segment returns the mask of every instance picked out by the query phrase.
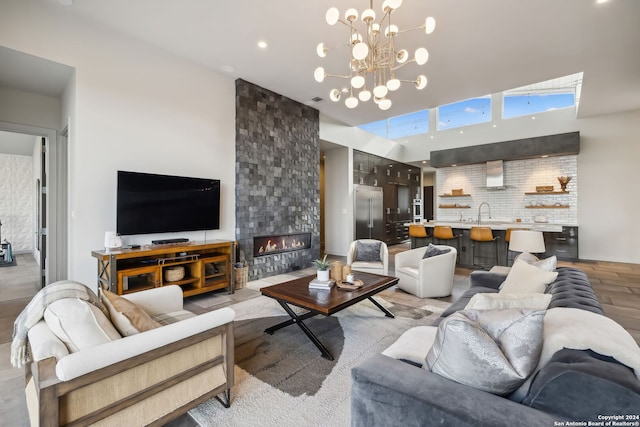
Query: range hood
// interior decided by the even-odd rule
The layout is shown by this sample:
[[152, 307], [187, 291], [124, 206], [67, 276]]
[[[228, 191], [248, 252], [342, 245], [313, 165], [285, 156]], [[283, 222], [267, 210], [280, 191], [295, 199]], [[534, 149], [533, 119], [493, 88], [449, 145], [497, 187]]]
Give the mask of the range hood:
[[505, 189], [504, 182], [504, 169], [503, 160], [496, 160], [492, 161], [486, 161], [486, 188], [490, 190], [501, 190]]

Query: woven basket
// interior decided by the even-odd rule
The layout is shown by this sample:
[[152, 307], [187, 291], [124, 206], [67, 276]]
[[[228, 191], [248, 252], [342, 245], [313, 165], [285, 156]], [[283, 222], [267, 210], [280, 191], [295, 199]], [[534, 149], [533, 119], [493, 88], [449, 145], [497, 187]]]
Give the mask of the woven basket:
[[452, 192], [451, 192], [453, 196], [460, 196], [464, 194], [463, 189], [452, 189]]
[[169, 267], [164, 269], [164, 278], [165, 282], [173, 282], [178, 281], [183, 279], [185, 275], [185, 270], [183, 266], [176, 266], [174, 267]]
[[246, 262], [242, 262], [243, 267], [234, 267], [235, 280], [235, 284], [234, 289], [241, 289], [247, 284], [248, 280], [248, 267]]

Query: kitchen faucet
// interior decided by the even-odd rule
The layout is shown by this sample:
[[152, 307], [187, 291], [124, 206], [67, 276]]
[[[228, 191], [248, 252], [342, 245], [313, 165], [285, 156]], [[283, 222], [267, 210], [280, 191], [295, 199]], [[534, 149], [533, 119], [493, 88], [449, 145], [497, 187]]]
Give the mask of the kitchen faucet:
[[488, 202], [483, 202], [479, 205], [478, 212], [478, 225], [482, 224], [481, 223], [481, 209], [483, 205], [486, 205], [489, 210], [489, 218], [490, 220], [491, 216], [490, 206]]

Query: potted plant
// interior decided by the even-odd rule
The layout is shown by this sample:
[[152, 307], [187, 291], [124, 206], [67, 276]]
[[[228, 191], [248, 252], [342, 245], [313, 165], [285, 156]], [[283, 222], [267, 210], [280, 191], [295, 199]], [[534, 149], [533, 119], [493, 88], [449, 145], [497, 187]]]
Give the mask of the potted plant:
[[327, 262], [327, 256], [326, 253], [322, 259], [317, 259], [312, 262], [317, 270], [317, 279], [321, 281], [329, 281], [329, 270], [331, 266], [331, 262]]

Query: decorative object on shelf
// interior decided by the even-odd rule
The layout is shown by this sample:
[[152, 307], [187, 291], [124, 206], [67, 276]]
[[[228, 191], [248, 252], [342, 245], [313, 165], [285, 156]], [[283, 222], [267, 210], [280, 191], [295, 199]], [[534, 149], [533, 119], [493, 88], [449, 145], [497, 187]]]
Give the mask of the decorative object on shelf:
[[464, 195], [463, 189], [452, 189], [451, 192], [452, 196], [460, 196]]
[[314, 260], [313, 264], [317, 271], [317, 279], [320, 281], [328, 281], [330, 272], [329, 270], [331, 267], [331, 262], [327, 262], [327, 255], [325, 254], [322, 260], [318, 259]]
[[174, 267], [169, 267], [164, 269], [164, 280], [167, 282], [173, 282], [178, 281], [183, 279], [185, 275], [185, 268], [182, 266], [176, 266]]
[[544, 186], [536, 186], [536, 192], [540, 193], [543, 192], [553, 192], [554, 188], [554, 186], [552, 185], [546, 185]]
[[[348, 91], [349, 95], [345, 101], [347, 108], [355, 108], [360, 101], [365, 102], [372, 98], [381, 110], [388, 110], [393, 102], [386, 96], [391, 92], [399, 89], [402, 81], [414, 83], [418, 91], [427, 86], [427, 77], [419, 74], [415, 80], [400, 80], [396, 74], [397, 70], [412, 62], [422, 66], [428, 61], [429, 55], [426, 48], [420, 47], [415, 51], [413, 59], [409, 59], [409, 52], [405, 49], [396, 50], [396, 37], [401, 33], [416, 30], [422, 30], [429, 36], [435, 29], [436, 23], [434, 17], [427, 17], [421, 26], [402, 31], [395, 25], [391, 23], [391, 15], [402, 5], [402, 0], [385, 0], [382, 4], [382, 17], [376, 23], [376, 13], [373, 9], [373, 0], [370, 0], [369, 8], [364, 10], [359, 16], [364, 26], [359, 32], [356, 26], [359, 15], [358, 10], [351, 8], [347, 9], [342, 20], [338, 8], [332, 7], [328, 10], [325, 17], [327, 23], [332, 26], [339, 22], [349, 28], [347, 43], [336, 47], [349, 47], [348, 67], [350, 71], [348, 75], [327, 74], [323, 67], [318, 67], [313, 74], [317, 82], [323, 82], [326, 77], [337, 77], [349, 80], [350, 84]], [[343, 92], [339, 89], [331, 89], [329, 98], [336, 103], [340, 100]], [[320, 43], [315, 50], [320, 58], [325, 57], [329, 48], [324, 43]], [[353, 89], [361, 91], [355, 97]]]
[[569, 176], [558, 176], [557, 178], [560, 184], [561, 188], [562, 191], [566, 191], [567, 184], [570, 182], [572, 178]]

